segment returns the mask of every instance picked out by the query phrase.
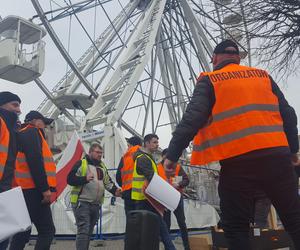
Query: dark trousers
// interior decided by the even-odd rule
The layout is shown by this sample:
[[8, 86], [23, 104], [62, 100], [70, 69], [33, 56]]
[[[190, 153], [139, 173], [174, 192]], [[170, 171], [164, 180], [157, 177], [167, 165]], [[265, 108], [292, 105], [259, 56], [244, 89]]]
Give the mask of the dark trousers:
[[251, 249], [249, 238], [249, 223], [253, 215], [254, 191], [258, 189], [264, 192], [271, 201], [275, 208], [286, 230], [294, 241], [295, 249], [300, 250], [300, 199], [298, 193], [298, 180], [296, 177], [294, 169], [291, 163], [289, 154], [277, 154], [275, 155], [269, 155], [258, 158], [221, 163], [222, 166], [220, 175], [219, 190], [222, 225], [229, 245], [229, 250], [246, 250]]
[[166, 224], [163, 219], [158, 213], [152, 206], [147, 200], [143, 201], [136, 202], [136, 210], [146, 210], [154, 213], [157, 214], [157, 215], [159, 219], [160, 232], [160, 236], [165, 248], [165, 250], [176, 250], [176, 249], [172, 241], [166, 225]]
[[[49, 250], [50, 246], [55, 234], [55, 228], [52, 217], [51, 209], [49, 204], [42, 204], [41, 202], [43, 197], [40, 192], [35, 189], [29, 189], [27, 190], [23, 190], [25, 200], [29, 213], [31, 220], [35, 226], [38, 232], [38, 236], [37, 241], [35, 246], [35, 250]], [[14, 235], [10, 244], [10, 250], [20, 250], [24, 249], [25, 245], [29, 240], [31, 232], [31, 230]]]
[[[184, 247], [185, 250], [189, 250], [190, 248], [188, 238], [188, 233], [186, 223], [185, 221], [184, 206], [183, 198], [181, 197], [180, 201], [175, 211], [174, 209], [174, 214], [177, 220], [177, 223], [180, 229], [182, 239]], [[164, 214], [163, 218], [166, 223], [168, 229], [170, 232], [171, 222], [171, 211], [169, 210], [167, 210]]]
[[124, 198], [124, 204], [125, 214], [127, 218], [128, 213], [131, 211], [135, 210], [135, 208], [136, 202], [130, 198], [126, 198], [128, 197]]

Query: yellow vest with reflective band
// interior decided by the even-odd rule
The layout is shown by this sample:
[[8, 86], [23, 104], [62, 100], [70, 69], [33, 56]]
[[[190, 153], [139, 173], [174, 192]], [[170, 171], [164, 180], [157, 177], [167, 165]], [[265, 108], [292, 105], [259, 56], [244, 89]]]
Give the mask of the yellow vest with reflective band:
[[138, 174], [136, 169], [137, 159], [144, 155], [151, 161], [152, 167], [155, 173], [158, 173], [157, 167], [155, 162], [149, 156], [145, 154], [141, 154], [137, 156], [134, 163], [134, 167], [132, 185], [131, 198], [134, 200], [146, 200], [146, 198], [143, 192], [143, 189], [145, 181], [145, 177], [144, 175], [140, 175]]
[[[76, 205], [78, 201], [78, 199], [82, 190], [83, 186], [72, 186], [72, 188], [70, 198], [70, 202], [74, 205]], [[81, 175], [82, 177], [87, 175], [88, 163], [86, 159], [82, 159], [81, 168]], [[101, 161], [100, 166], [102, 168], [103, 174], [103, 181], [106, 177], [107, 179], [107, 171], [105, 171], [106, 167]], [[103, 203], [104, 199], [104, 197], [103, 195], [101, 203]]]
[[[70, 197], [70, 201], [73, 205], [77, 204], [78, 200], [78, 198], [82, 189], [82, 186], [72, 186], [71, 194]], [[81, 170], [81, 176], [86, 176], [87, 172], [88, 164], [86, 159], [82, 159]]]
[[[33, 179], [32, 178], [28, 164], [26, 160], [26, 155], [22, 152], [18, 152], [16, 162], [15, 177], [15, 181], [17, 185], [21, 186], [22, 189], [31, 189], [36, 187]], [[47, 177], [47, 182], [49, 186], [55, 188], [56, 186], [56, 165], [54, 161], [52, 153], [43, 135], [39, 129], [38, 130], [38, 131], [42, 141], [42, 154], [44, 165], [43, 167], [45, 171], [45, 173]], [[37, 128], [31, 125], [29, 125], [19, 131], [21, 133], [26, 130], [30, 128]]]
[[202, 73], [200, 77], [204, 76], [208, 76], [213, 86], [216, 100], [207, 126], [199, 130], [193, 141], [193, 150], [191, 160], [191, 165], [201, 165], [237, 156], [252, 151], [260, 149], [283, 146], [288, 146], [287, 139], [283, 129], [283, 123], [279, 108], [278, 98], [272, 91], [272, 85], [268, 73], [263, 70], [234, 64], [229, 64], [223, 68], [209, 73]]
[[1, 180], [3, 175], [6, 163], [8, 156], [8, 152], [9, 142], [10, 136], [9, 131], [4, 120], [0, 117], [0, 180]]

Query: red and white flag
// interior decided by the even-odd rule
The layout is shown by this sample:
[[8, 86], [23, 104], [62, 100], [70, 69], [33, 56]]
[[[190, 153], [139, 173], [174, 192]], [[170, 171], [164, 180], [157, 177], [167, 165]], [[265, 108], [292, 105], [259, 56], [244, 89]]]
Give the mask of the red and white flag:
[[81, 159], [84, 149], [79, 136], [78, 135], [76, 131], [75, 131], [70, 140], [66, 148], [65, 149], [61, 158], [57, 164], [56, 171], [56, 181], [57, 179], [56, 193], [53, 193], [51, 200], [51, 202], [55, 201], [60, 195], [66, 187], [67, 185], [67, 177], [72, 168], [77, 161]]

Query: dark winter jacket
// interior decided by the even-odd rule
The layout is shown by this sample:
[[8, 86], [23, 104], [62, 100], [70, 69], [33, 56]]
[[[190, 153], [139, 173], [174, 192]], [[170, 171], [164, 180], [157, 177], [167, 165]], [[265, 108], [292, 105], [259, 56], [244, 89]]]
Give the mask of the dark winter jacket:
[[[201, 128], [205, 126], [212, 112], [213, 107], [215, 103], [215, 95], [213, 86], [208, 76], [206, 76], [199, 79], [195, 87], [193, 95], [180, 122], [173, 133], [173, 137], [169, 145], [167, 156], [168, 159], [177, 162], [183, 151]], [[297, 117], [295, 111], [288, 103], [278, 86], [270, 76], [272, 86], [272, 90], [278, 99], [280, 112], [283, 122], [284, 131], [287, 137], [289, 145], [289, 149], [286, 147], [281, 147], [258, 150], [263, 152], [252, 151], [256, 154], [271, 154], [281, 152], [287, 152], [296, 153], [299, 149], [297, 122]], [[215, 69], [220, 69], [229, 64], [233, 63], [235, 62], [228, 60]]]
[[10, 135], [9, 145], [8, 152], [8, 157], [5, 166], [4, 172], [2, 177], [0, 181], [0, 193], [4, 191], [6, 191], [10, 189], [12, 185], [12, 181], [14, 176], [15, 164], [16, 156], [17, 152], [16, 135], [16, 130], [17, 114], [14, 113], [0, 108], [0, 115], [1, 117], [4, 121], [9, 131]]

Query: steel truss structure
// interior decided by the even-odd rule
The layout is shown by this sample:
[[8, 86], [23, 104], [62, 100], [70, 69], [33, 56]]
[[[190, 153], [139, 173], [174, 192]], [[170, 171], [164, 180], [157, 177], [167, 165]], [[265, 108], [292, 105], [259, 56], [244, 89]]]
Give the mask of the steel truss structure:
[[[137, 135], [141, 137], [150, 132], [171, 136], [172, 131], [180, 120], [193, 91], [197, 76], [202, 71], [211, 71], [210, 63], [213, 47], [216, 42], [226, 37], [237, 40], [244, 55], [248, 54], [247, 61], [251, 63], [249, 40], [241, 35], [247, 28], [244, 21], [242, 1], [226, 0], [203, 1], [189, 0], [128, 0], [124, 7], [119, 1], [105, 0], [87, 0], [75, 2], [70, 0], [63, 0], [60, 6], [55, 0], [49, 0], [52, 4], [56, 3], [56, 9], [44, 10], [39, 0], [31, 0], [38, 15], [32, 18], [44, 26], [59, 51], [70, 68], [52, 90], [48, 89], [41, 79], [35, 79], [36, 83], [47, 96], [38, 108], [42, 113], [56, 119], [64, 115], [79, 131], [89, 131], [102, 130], [105, 159], [109, 166], [117, 166], [122, 152], [126, 149], [125, 134]], [[87, 35], [90, 45], [80, 58], [76, 60], [70, 55], [52, 26], [52, 22], [66, 18], [74, 17]], [[109, 24], [97, 38], [93, 39], [81, 21], [80, 14], [88, 10], [97, 8], [101, 9]], [[119, 14], [113, 15], [106, 8], [110, 4], [121, 6]], [[81, 111], [81, 119], [71, 114], [76, 109]], [[90, 78], [97, 81], [92, 85]]]

